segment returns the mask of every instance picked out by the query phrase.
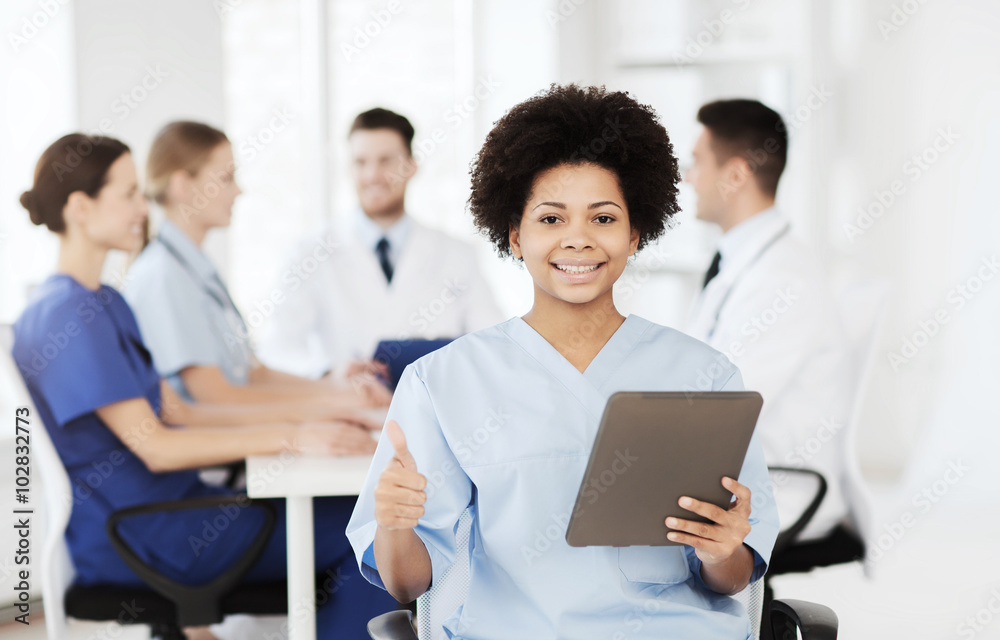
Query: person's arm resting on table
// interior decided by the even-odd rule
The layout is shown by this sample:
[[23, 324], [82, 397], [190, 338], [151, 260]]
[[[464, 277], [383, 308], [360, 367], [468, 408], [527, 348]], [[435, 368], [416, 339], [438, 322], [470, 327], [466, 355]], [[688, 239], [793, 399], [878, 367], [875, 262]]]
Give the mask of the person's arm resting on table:
[[279, 424], [218, 428], [205, 426], [197, 429], [173, 428], [163, 425], [146, 398], [138, 397], [112, 403], [96, 409], [96, 414], [119, 439], [154, 473], [196, 468], [228, 463], [254, 455], [272, 455], [286, 450], [304, 454], [335, 455], [351, 455], [357, 452], [359, 442], [370, 441], [366, 433], [357, 428], [353, 438], [345, 438], [343, 432], [328, 425], [305, 424], [297, 425]]
[[[286, 385], [250, 384], [244, 386], [231, 384], [217, 366], [190, 366], [181, 370], [179, 375], [188, 392], [196, 402], [261, 404], [270, 403], [295, 402], [299, 412], [311, 419], [351, 419], [356, 410], [387, 405], [392, 394], [386, 389], [370, 387], [366, 383], [341, 389], [331, 384], [312, 381], [301, 389]], [[313, 385], [323, 385], [322, 392], [315, 389]]]

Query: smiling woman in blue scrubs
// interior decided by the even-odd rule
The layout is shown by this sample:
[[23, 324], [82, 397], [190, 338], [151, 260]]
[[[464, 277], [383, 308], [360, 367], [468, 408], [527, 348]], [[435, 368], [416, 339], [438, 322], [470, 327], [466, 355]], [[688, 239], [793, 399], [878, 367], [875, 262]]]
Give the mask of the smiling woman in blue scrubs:
[[444, 626], [461, 638], [626, 638], [729, 639], [752, 637], [747, 612], [730, 596], [763, 575], [779, 526], [757, 437], [753, 438], [739, 478], [721, 481], [736, 497], [729, 511], [682, 497], [681, 506], [709, 518], [710, 524], [668, 519], [662, 533], [684, 546], [572, 548], [565, 541], [565, 529], [607, 398], [616, 391], [741, 390], [743, 385], [736, 367], [718, 365], [718, 352], [678, 332], [617, 311], [611, 289], [636, 251], [659, 236], [677, 209], [677, 165], [668, 136], [652, 111], [621, 92], [556, 86], [509, 111], [491, 131], [473, 167], [470, 206], [478, 227], [493, 241], [499, 253], [522, 261], [534, 281], [534, 303], [528, 314], [459, 339], [408, 367], [396, 391], [373, 465], [347, 531], [364, 576], [402, 600], [410, 600], [438, 581], [455, 557], [455, 525], [466, 507], [473, 508], [469, 593]]
[[[58, 271], [40, 286], [15, 325], [14, 358], [67, 472], [75, 498], [65, 534], [79, 584], [142, 584], [111, 547], [104, 527], [109, 515], [120, 508], [227, 492], [201, 483], [196, 468], [239, 460], [248, 456], [283, 452], [336, 454], [363, 447], [368, 431], [344, 423], [240, 426], [250, 414], [239, 409], [187, 406], [160, 380], [129, 307], [116, 291], [100, 282], [101, 273], [108, 250], [136, 251], [141, 245], [147, 212], [128, 147], [114, 139], [73, 134], [59, 139], [45, 151], [36, 168], [33, 188], [20, 198], [35, 224], [44, 224], [59, 237]], [[119, 531], [142, 558], [172, 579], [193, 585], [206, 582], [229, 566], [261, 528], [260, 510], [250, 509], [238, 514], [209, 541], [204, 520], [219, 517], [219, 511], [192, 511], [130, 518]], [[322, 637], [364, 637], [367, 618], [392, 608], [390, 598], [358, 579], [347, 583], [317, 615]], [[341, 533], [353, 506], [353, 499], [331, 498], [316, 501], [317, 569], [339, 571], [345, 580], [357, 575], [349, 545]], [[250, 582], [278, 580], [286, 576], [284, 502], [275, 502], [280, 518], [266, 549], [245, 579]], [[176, 427], [178, 416], [191, 418], [191, 424]], [[253, 416], [267, 420], [265, 406]]]

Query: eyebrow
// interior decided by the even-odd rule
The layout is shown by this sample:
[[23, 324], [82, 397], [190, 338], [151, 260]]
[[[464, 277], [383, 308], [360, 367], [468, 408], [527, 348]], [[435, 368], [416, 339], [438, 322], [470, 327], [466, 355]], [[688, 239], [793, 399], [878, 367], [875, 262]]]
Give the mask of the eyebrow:
[[[612, 205], [622, 209], [622, 207], [613, 201], [601, 201], [588, 205], [589, 210], [595, 209], [605, 205]], [[555, 202], [543, 202], [537, 205], [532, 210], [542, 206], [551, 206], [559, 209], [566, 210], [567, 206], [563, 203]]]

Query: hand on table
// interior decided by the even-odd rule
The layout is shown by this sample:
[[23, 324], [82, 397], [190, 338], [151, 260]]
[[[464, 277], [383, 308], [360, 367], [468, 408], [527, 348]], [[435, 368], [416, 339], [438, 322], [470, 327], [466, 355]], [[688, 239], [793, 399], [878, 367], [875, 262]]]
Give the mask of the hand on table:
[[370, 455], [374, 453], [376, 444], [369, 430], [356, 424], [339, 421], [331, 423], [304, 423], [296, 426], [294, 431], [293, 450], [298, 453], [307, 454], [340, 456], [357, 455]]
[[375, 360], [356, 359], [350, 362], [344, 370], [344, 377], [349, 378], [359, 375], [364, 374], [375, 376], [380, 376], [386, 380], [389, 376], [389, 369], [386, 363]]
[[369, 371], [363, 371], [346, 378], [339, 378], [331, 382], [331, 387], [335, 392], [334, 398], [343, 406], [348, 406], [361, 408], [388, 407], [392, 398], [392, 392], [386, 385], [383, 378]]
[[383, 383], [384, 378], [380, 378], [374, 374], [370, 373], [360, 373], [349, 378], [352, 388], [361, 396], [368, 407], [388, 407], [391, 403], [393, 392]]

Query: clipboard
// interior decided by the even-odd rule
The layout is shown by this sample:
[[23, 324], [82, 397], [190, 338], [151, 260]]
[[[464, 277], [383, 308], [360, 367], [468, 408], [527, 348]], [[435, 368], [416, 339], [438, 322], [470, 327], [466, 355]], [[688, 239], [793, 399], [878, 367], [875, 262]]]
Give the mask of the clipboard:
[[373, 358], [376, 362], [385, 363], [389, 370], [389, 377], [385, 382], [390, 389], [394, 390], [398, 384], [405, 367], [420, 358], [450, 343], [453, 339], [442, 339], [384, 340], [378, 343]]

